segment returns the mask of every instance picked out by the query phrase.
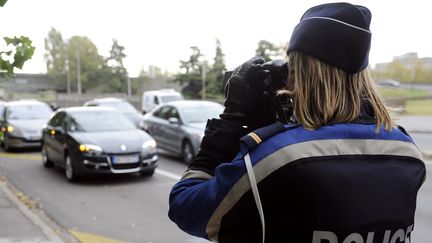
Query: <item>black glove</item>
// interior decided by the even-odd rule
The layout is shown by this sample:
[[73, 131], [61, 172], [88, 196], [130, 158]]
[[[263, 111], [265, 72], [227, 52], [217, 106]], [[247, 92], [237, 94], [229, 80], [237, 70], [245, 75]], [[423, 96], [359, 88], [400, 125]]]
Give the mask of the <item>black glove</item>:
[[189, 166], [187, 170], [197, 170], [205, 172], [212, 175], [214, 174], [214, 170], [219, 164], [231, 162], [239, 151], [240, 147], [240, 143], [239, 142], [240, 138], [247, 134], [247, 129], [237, 123], [227, 120], [217, 119], [208, 120], [206, 127], [204, 136], [200, 146], [200, 150]]
[[225, 89], [225, 109], [221, 116], [222, 119], [235, 122], [247, 127], [250, 132], [260, 127], [274, 123], [276, 119], [274, 111], [272, 107], [270, 95], [266, 90], [268, 90], [265, 80], [269, 77], [269, 72], [262, 69], [262, 65], [265, 61], [264, 58], [258, 56], [249, 60], [235, 69], [232, 75], [227, 82]]
[[263, 126], [271, 124], [275, 121], [275, 115], [273, 110], [270, 106], [270, 97], [267, 97], [264, 91], [265, 85], [264, 79], [269, 75], [262, 70], [261, 66], [264, 62], [263, 57], [255, 57], [236, 68], [227, 83], [225, 89], [225, 110], [220, 116], [221, 119], [215, 119], [209, 120], [206, 126], [205, 134], [200, 146], [199, 152], [189, 166], [188, 170], [195, 170], [204, 171], [213, 176], [214, 170], [219, 164], [231, 162], [239, 151], [240, 147], [239, 139], [249, 132]]

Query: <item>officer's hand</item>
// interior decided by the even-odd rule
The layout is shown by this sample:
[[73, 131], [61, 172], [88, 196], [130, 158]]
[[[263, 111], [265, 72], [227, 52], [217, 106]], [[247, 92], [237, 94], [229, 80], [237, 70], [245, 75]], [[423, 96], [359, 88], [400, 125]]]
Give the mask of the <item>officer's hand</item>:
[[225, 110], [220, 116], [221, 119], [215, 119], [209, 120], [206, 126], [205, 133], [200, 146], [200, 149], [197, 155], [189, 166], [188, 170], [197, 170], [204, 171], [210, 174], [214, 175], [214, 170], [219, 164], [230, 162], [238, 152], [240, 148], [240, 138], [249, 132], [259, 127], [257, 117], [260, 113], [257, 104], [261, 102], [262, 88], [266, 74], [262, 72], [261, 64], [265, 63], [263, 57], [254, 57], [237, 68], [234, 71], [227, 83], [225, 89]]
[[240, 123], [250, 129], [248, 130], [254, 130], [264, 125], [269, 125], [265, 123], [272, 123], [262, 120], [267, 120], [269, 119], [263, 116], [262, 109], [272, 109], [269, 107], [262, 107], [266, 103], [262, 101], [266, 99], [264, 92], [264, 87], [265, 85], [264, 80], [268, 77], [268, 72], [264, 72], [262, 65], [265, 61], [263, 57], [257, 56], [240, 65], [240, 66], [235, 69], [231, 77], [227, 82], [225, 89], [225, 109], [221, 116], [222, 119], [224, 119]]

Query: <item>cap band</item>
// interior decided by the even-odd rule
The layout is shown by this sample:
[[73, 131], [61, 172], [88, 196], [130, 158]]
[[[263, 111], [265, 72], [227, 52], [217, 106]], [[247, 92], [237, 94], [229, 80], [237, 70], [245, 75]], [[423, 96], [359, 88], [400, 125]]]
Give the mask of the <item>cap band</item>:
[[300, 22], [302, 22], [306, 20], [313, 19], [323, 19], [332, 21], [340, 23], [356, 29], [366, 32], [370, 34], [371, 34], [371, 31], [368, 30], [354, 25], [348, 23], [343, 21], [341, 21], [337, 19], [326, 17], [320, 17], [316, 16], [314, 17], [308, 17], [301, 20]]

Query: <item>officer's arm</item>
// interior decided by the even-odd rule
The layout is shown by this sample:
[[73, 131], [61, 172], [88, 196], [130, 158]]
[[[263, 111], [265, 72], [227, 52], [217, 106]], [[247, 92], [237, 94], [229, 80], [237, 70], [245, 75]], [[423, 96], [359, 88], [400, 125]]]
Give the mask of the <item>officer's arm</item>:
[[[203, 171], [213, 176], [214, 170], [219, 164], [232, 161], [239, 150], [239, 141], [241, 137], [261, 126], [267, 125], [274, 122], [274, 120], [264, 119], [270, 116], [263, 116], [259, 108], [262, 106], [262, 97], [263, 93], [262, 86], [267, 74], [262, 72], [261, 66], [264, 62], [263, 57], [254, 57], [236, 68], [227, 83], [225, 90], [225, 108], [219, 119], [213, 119], [208, 121], [203, 139], [198, 154], [189, 166], [188, 170], [199, 171]], [[264, 108], [269, 111], [269, 106]]]
[[261, 65], [265, 60], [260, 57], [255, 57], [243, 64], [235, 70], [232, 76], [227, 82], [225, 108], [219, 119], [213, 119], [208, 121], [198, 154], [191, 163], [180, 181], [172, 188], [169, 201], [170, 205], [169, 216], [182, 230], [194, 235], [207, 238], [206, 231], [207, 223], [223, 196], [238, 179], [231, 176], [240, 168], [236, 164], [245, 164], [241, 161], [231, 162], [239, 151], [240, 145], [240, 138], [260, 126], [265, 124], [258, 119], [262, 115], [256, 110], [260, 101], [260, 90], [254, 89], [252, 84], [263, 82], [264, 77], [260, 75]]
[[201, 143], [200, 149], [197, 155], [189, 166], [187, 171], [203, 171], [211, 175], [214, 175], [214, 170], [219, 164], [231, 162], [235, 156], [239, 151], [240, 147], [239, 142], [240, 138], [247, 134], [248, 129], [238, 123], [232, 121], [220, 119], [213, 119], [208, 121], [205, 131], [205, 134]]

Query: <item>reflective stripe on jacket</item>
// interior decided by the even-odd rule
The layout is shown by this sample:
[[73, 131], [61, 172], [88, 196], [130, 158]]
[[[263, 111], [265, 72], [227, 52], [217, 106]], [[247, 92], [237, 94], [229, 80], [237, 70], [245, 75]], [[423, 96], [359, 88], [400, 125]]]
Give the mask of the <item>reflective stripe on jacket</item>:
[[244, 154], [249, 152], [258, 186], [266, 222], [266, 242], [321, 243], [363, 242], [372, 243], [403, 242], [413, 229], [417, 193], [425, 177], [425, 166], [420, 152], [409, 136], [396, 128], [389, 131], [381, 130], [376, 134], [375, 125], [353, 124], [328, 125], [313, 131], [298, 127], [286, 130], [261, 141], [259, 145], [249, 151], [243, 150], [232, 162], [219, 165], [212, 176], [201, 171], [187, 171], [183, 177], [172, 189], [170, 196], [170, 204], [169, 217], [183, 230], [193, 235], [217, 242], [261, 242], [261, 223], [251, 190], [243, 158]]

